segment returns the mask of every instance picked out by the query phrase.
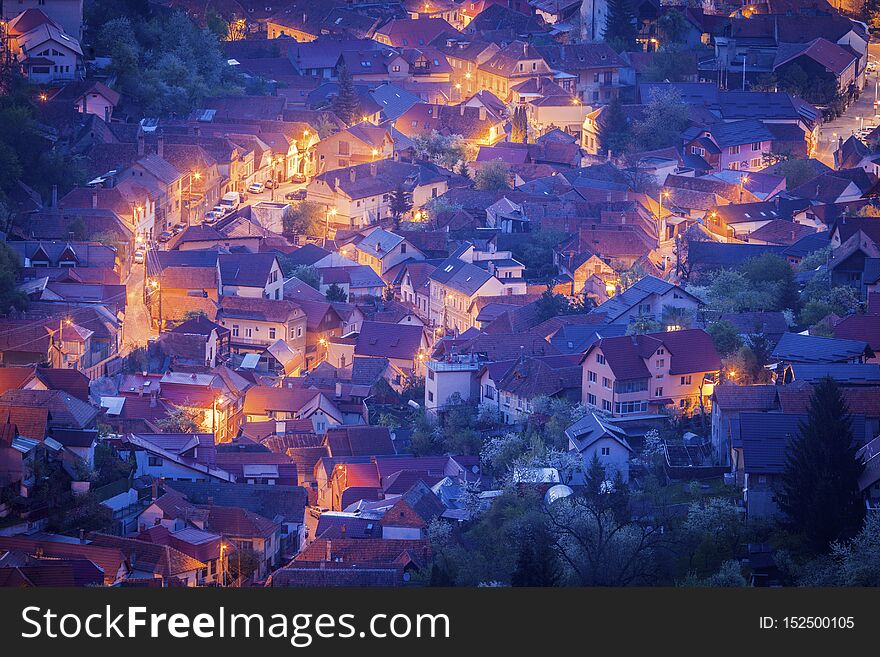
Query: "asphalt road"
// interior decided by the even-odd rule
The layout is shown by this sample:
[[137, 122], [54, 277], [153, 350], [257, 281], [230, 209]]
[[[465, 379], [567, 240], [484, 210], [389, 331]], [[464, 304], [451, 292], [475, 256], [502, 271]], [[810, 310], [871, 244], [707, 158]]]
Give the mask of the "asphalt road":
[[[838, 138], [841, 137], [845, 140], [859, 131], [863, 127], [880, 124], [880, 118], [875, 116], [874, 99], [879, 90], [880, 76], [877, 72], [868, 74], [865, 86], [858, 100], [849, 107], [843, 116], [824, 124], [820, 130], [819, 145], [815, 157], [830, 167], [834, 166], [833, 154], [837, 147]], [[880, 66], [880, 43], [871, 42], [869, 46], [869, 60], [876, 62]]]
[[144, 264], [132, 264], [126, 283], [127, 298], [123, 342], [120, 353], [123, 357], [135, 348], [147, 346], [148, 339], [152, 333], [148, 311], [143, 301], [143, 284], [145, 269]]

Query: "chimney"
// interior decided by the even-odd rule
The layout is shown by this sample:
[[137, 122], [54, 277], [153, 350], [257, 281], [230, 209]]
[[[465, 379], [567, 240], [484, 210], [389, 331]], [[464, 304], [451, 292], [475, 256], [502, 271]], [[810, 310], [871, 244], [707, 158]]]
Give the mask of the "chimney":
[[52, 185], [51, 208], [58, 208], [58, 187], [56, 183]]
[[461, 116], [464, 116], [465, 112], [465, 106], [464, 104], [460, 104], [459, 107]]
[[150, 400], [150, 407], [154, 409], [157, 405], [158, 399], [158, 390], [153, 390], [155, 391], [151, 391]]
[[210, 507], [212, 507], [214, 503], [214, 497], [211, 495], [210, 494], [207, 498], [207, 505]]
[[200, 137], [201, 135], [201, 128], [199, 125], [195, 125], [193, 129], [195, 137]]
[[325, 561], [330, 562], [332, 559], [331, 540], [327, 539], [325, 544], [326, 550], [325, 557]]
[[376, 177], [377, 173], [377, 165], [375, 162], [371, 162], [370, 165], [370, 176], [372, 177]]
[[486, 109], [484, 106], [480, 106], [479, 109], [479, 119], [481, 122], [486, 120], [487, 116]]
[[82, 544], [86, 543], [85, 542], [85, 530], [80, 528], [79, 533], [79, 542]]
[[341, 533], [343, 538], [347, 537], [346, 536], [346, 526], [344, 523], [341, 527]]
[[151, 490], [151, 499], [154, 503], [158, 498], [158, 481], [155, 477], [152, 481]]
[[526, 57], [528, 56], [528, 46], [527, 42], [523, 42], [523, 56]]
[[349, 169], [349, 174], [350, 182], [355, 182], [356, 178], [356, 171], [353, 167]]
[[142, 157], [145, 153], [145, 139], [143, 131], [139, 129], [137, 137], [137, 155]]
[[164, 135], [160, 133], [158, 137], [157, 144], [157, 154], [161, 159], [164, 155]]
[[335, 385], [335, 394], [338, 399], [342, 396], [342, 383], [338, 381]]

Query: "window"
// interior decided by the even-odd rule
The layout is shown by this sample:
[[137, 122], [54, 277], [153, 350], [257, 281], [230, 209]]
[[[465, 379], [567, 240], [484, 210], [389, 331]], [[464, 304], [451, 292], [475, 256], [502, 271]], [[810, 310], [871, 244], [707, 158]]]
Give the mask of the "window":
[[760, 151], [762, 147], [762, 143], [760, 142], [754, 142], [751, 147], [752, 151]]
[[647, 411], [647, 401], [635, 401], [633, 402], [620, 402], [615, 405], [616, 411], [619, 414], [643, 413]]
[[297, 334], [296, 332], [297, 337], [301, 337], [302, 335], [302, 327], [298, 327], [297, 330]]
[[658, 387], [655, 391], [655, 397], [662, 397], [663, 395], [663, 389], [662, 387]]
[[730, 170], [738, 170], [739, 168], [739, 163], [737, 162], [730, 162], [728, 165]]
[[429, 391], [428, 390], [427, 396], [428, 394], [428, 400], [429, 402], [433, 402], [434, 400], [434, 396], [433, 392]]
[[605, 362], [605, 358], [603, 354], [597, 354], [596, 359], [596, 361], [600, 364], [604, 365], [606, 361]]
[[340, 140], [338, 147], [338, 155], [350, 155], [350, 145], [348, 141], [344, 141]]
[[588, 371], [588, 379], [590, 383], [596, 383], [597, 381], [597, 376], [596, 372], [590, 371]]
[[407, 246], [405, 242], [401, 244], [401, 251], [400, 249], [401, 254], [403, 254], [407, 253]]
[[392, 68], [392, 72], [400, 72], [400, 66], [398, 65], [393, 65]]
[[705, 154], [705, 149], [700, 147], [695, 146], [691, 146], [691, 154], [696, 155], [703, 157]]
[[250, 327], [246, 327], [245, 330], [245, 336], [250, 339], [253, 335], [253, 329]]
[[659, 347], [656, 353], [659, 355], [663, 355], [665, 354], [665, 350], [663, 347]]
[[688, 376], [681, 376], [680, 384], [683, 385], [691, 385], [692, 381], [692, 376], [690, 375], [686, 375]]
[[594, 74], [593, 79], [594, 83], [598, 83], [599, 81], [599, 73], [597, 72], [595, 73]]
[[740, 146], [738, 145], [733, 145], [735, 146], [730, 146], [728, 150], [729, 154], [734, 155], [739, 154], [740, 150]]
[[601, 455], [604, 456], [610, 456], [610, 447], [602, 447], [601, 450]]
[[755, 169], [761, 168], [762, 164], [762, 159], [760, 158], [752, 158], [750, 162], [750, 168]]
[[665, 359], [661, 358], [657, 358], [659, 359], [656, 359], [656, 366], [657, 368], [661, 368], [665, 366]]
[[494, 390], [493, 386], [486, 384], [484, 392], [484, 396], [486, 399], [493, 400], [495, 399]]
[[622, 382], [618, 381], [616, 385], [618, 394], [632, 393], [637, 392], [642, 392], [648, 389], [648, 379], [640, 379], [638, 380], [631, 380]]
[[233, 337], [238, 337], [239, 335], [239, 325], [233, 323], [232, 332]]
[[603, 400], [602, 403], [602, 408], [604, 411], [611, 412], [612, 410], [612, 404], [611, 402], [607, 400]]
[[276, 329], [272, 327], [271, 326], [268, 330], [269, 339], [273, 339], [272, 340], [276, 339]]
[[588, 394], [588, 404], [594, 406], [596, 406], [597, 402], [597, 399], [596, 395], [592, 394]]
[[611, 386], [610, 381], [608, 377], [603, 377], [603, 387], [610, 390]]
[[163, 461], [162, 457], [154, 456], [148, 456], [148, 465], [154, 467], [163, 466]]

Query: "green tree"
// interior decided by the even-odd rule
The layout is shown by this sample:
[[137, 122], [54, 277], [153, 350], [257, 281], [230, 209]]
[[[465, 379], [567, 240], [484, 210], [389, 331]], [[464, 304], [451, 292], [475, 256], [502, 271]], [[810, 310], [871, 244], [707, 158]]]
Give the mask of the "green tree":
[[160, 431], [166, 433], [194, 433], [198, 432], [200, 426], [199, 415], [198, 411], [185, 407], [177, 406], [164, 417], [155, 422]]
[[714, 322], [708, 326], [707, 331], [712, 339], [718, 353], [723, 357], [727, 356], [736, 351], [742, 346], [742, 341], [740, 337], [738, 328], [729, 321], [724, 320]]
[[399, 225], [402, 217], [409, 213], [413, 206], [412, 199], [412, 194], [408, 192], [401, 182], [392, 192], [390, 196], [389, 207], [392, 216], [396, 225]]
[[325, 294], [328, 301], [335, 302], [340, 302], [344, 303], [348, 301], [348, 296], [342, 287], [333, 282], [328, 288]]
[[535, 524], [526, 531], [519, 541], [519, 550], [514, 570], [511, 576], [511, 584], [516, 587], [550, 587], [559, 585], [561, 575], [561, 571], [555, 551], [555, 539], [545, 523], [541, 522]]
[[751, 258], [744, 263], [741, 269], [746, 278], [753, 286], [761, 288], [772, 288], [775, 296], [773, 310], [781, 310], [790, 309], [796, 311], [799, 306], [798, 290], [791, 267], [785, 259], [773, 253], [767, 253]]
[[300, 265], [291, 269], [291, 275], [306, 284], [315, 289], [319, 289], [320, 285], [320, 277], [315, 267], [310, 265]]
[[880, 514], [870, 513], [866, 515], [863, 527], [852, 540], [832, 543], [830, 555], [821, 557], [807, 564], [799, 580], [800, 586], [823, 587], [835, 586], [846, 587], [880, 587]]
[[525, 109], [521, 104], [514, 109], [511, 125], [511, 132], [510, 141], [514, 143], [527, 143], [528, 137], [528, 121]]
[[618, 97], [616, 95], [602, 112], [598, 137], [600, 153], [610, 153], [615, 156], [623, 153], [629, 145], [632, 139], [632, 134], [630, 126]]
[[5, 242], [0, 242], [0, 315], [6, 315], [11, 309], [24, 310], [28, 305], [28, 298], [16, 289], [19, 261], [18, 254], [11, 249]]
[[340, 64], [337, 72], [338, 80], [338, 89], [337, 94], [331, 103], [331, 107], [335, 114], [347, 124], [350, 125], [357, 123], [359, 118], [360, 101], [354, 85], [353, 79], [347, 68], [344, 64]]
[[434, 130], [429, 133], [421, 133], [412, 137], [416, 159], [428, 161], [451, 170], [468, 160], [468, 146], [460, 135], [445, 135]]
[[662, 324], [656, 320], [653, 316], [641, 314], [630, 320], [627, 330], [627, 335], [634, 335], [658, 332], [662, 330]]
[[604, 40], [618, 52], [635, 50], [637, 33], [635, 9], [631, 0], [609, 0], [607, 4], [607, 15], [604, 33]]
[[301, 201], [291, 204], [283, 220], [283, 233], [290, 236], [303, 235], [315, 237], [323, 235], [326, 227], [327, 210], [325, 206], [311, 201]]
[[661, 318], [662, 325], [665, 330], [681, 330], [689, 328], [693, 321], [693, 314], [690, 310], [683, 308], [674, 306], [664, 305]]
[[799, 423], [799, 432], [789, 441], [779, 503], [791, 532], [802, 537], [806, 548], [816, 553], [826, 551], [833, 542], [848, 540], [856, 534], [861, 526], [865, 510], [858, 482], [865, 465], [856, 457], [857, 445], [854, 439], [852, 422], [846, 402], [837, 383], [832, 378], [826, 378], [816, 386], [811, 399], [806, 422]]
[[510, 167], [504, 162], [500, 160], [485, 162], [477, 172], [474, 178], [474, 185], [477, 190], [492, 191], [511, 189], [511, 176]]
[[671, 45], [683, 43], [687, 34], [688, 26], [687, 20], [681, 12], [674, 8], [669, 10], [657, 19], [657, 27], [660, 33], [663, 37], [664, 47], [668, 48]]
[[810, 280], [801, 293], [803, 308], [799, 316], [800, 323], [805, 326], [812, 326], [828, 315], [832, 313], [842, 317], [856, 312], [861, 304], [857, 289], [848, 285], [832, 286], [830, 275], [826, 270], [817, 274]]
[[680, 134], [688, 124], [689, 110], [688, 105], [682, 101], [680, 94], [674, 89], [667, 90], [654, 90], [646, 105], [643, 119], [633, 122], [633, 130], [637, 148], [641, 150], [653, 150], [673, 146], [680, 138]]
[[795, 158], [790, 158], [774, 166], [774, 174], [783, 176], [786, 181], [786, 188], [790, 190], [795, 188], [817, 176], [817, 172], [811, 163], [805, 159]]

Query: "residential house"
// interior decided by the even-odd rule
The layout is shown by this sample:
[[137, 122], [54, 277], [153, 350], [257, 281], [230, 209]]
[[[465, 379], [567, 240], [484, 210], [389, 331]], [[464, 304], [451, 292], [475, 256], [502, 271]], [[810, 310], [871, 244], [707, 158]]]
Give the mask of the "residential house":
[[550, 67], [538, 49], [526, 42], [517, 40], [504, 47], [487, 60], [478, 65], [476, 75], [478, 88], [486, 89], [505, 101], [509, 100], [512, 94], [511, 88], [524, 80], [541, 76], [549, 76], [552, 72]]
[[625, 432], [611, 421], [600, 417], [594, 412], [589, 412], [565, 430], [569, 451], [576, 453], [582, 460], [582, 473], [588, 472], [595, 460], [604, 468], [607, 478], [612, 481], [618, 474], [626, 482], [629, 477], [629, 462], [633, 452]]
[[583, 380], [582, 403], [609, 413], [616, 417], [635, 414], [648, 414], [667, 406], [687, 414], [697, 407], [708, 408], [715, 381], [721, 366], [720, 358], [709, 335], [700, 328], [649, 334], [603, 338], [591, 346], [582, 357]]
[[394, 142], [389, 129], [382, 126], [376, 126], [370, 123], [359, 123], [321, 140], [317, 145], [315, 151], [317, 158], [317, 173], [322, 173], [355, 165], [393, 158], [394, 152]]
[[232, 296], [281, 300], [284, 282], [280, 265], [276, 256], [271, 253], [237, 253], [233, 254], [219, 254], [217, 258], [217, 274], [218, 294], [223, 297]]
[[[612, 297], [598, 306], [594, 312], [604, 314], [607, 322], [628, 324], [640, 317], [648, 317], [657, 321], [664, 321], [664, 313], [667, 309], [678, 309], [691, 316], [695, 315], [701, 304], [700, 300], [687, 292], [681, 287], [653, 276], [645, 276], [625, 291]], [[676, 330], [682, 328], [670, 325], [668, 330]]]
[[228, 341], [233, 353], [260, 353], [281, 339], [300, 357], [300, 368], [303, 364], [307, 341], [307, 315], [301, 306], [294, 302], [284, 299], [279, 300], [250, 297], [223, 296], [217, 310], [217, 321], [229, 332]]
[[764, 156], [772, 151], [774, 136], [761, 121], [750, 119], [748, 120], [715, 123], [703, 129], [697, 128], [685, 132], [685, 150], [692, 156], [704, 160], [711, 170], [757, 171], [765, 167]]
[[[389, 269], [407, 260], [423, 260], [424, 256], [409, 240], [393, 232], [380, 228], [374, 228], [364, 238], [355, 244], [353, 250], [359, 264], [368, 265], [380, 276], [384, 275]], [[346, 249], [342, 249], [343, 254], [347, 253]]]
[[50, 84], [76, 80], [82, 77], [83, 70], [83, 53], [78, 37], [67, 34], [62, 26], [39, 9], [31, 9], [22, 12], [5, 23], [5, 48], [18, 59], [29, 82], [35, 84]]
[[477, 265], [455, 257], [451, 257], [439, 264], [429, 277], [430, 296], [429, 313], [431, 325], [440, 327], [460, 334], [475, 326], [476, 315], [473, 303], [476, 298], [484, 296], [498, 296], [514, 293], [514, 288], [506, 286], [503, 280]]

